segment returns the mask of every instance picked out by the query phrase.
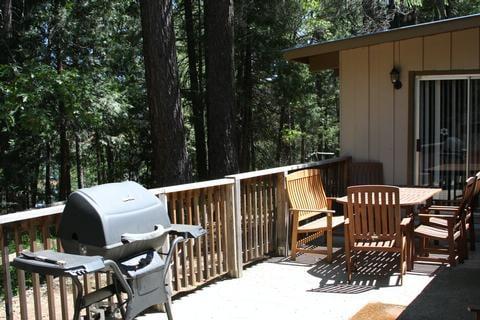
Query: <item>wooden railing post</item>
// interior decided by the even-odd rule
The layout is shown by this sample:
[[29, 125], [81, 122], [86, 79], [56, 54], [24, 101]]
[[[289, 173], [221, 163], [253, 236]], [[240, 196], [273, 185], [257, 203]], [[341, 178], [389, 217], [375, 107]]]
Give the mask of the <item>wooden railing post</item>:
[[289, 249], [288, 239], [289, 231], [289, 221], [288, 198], [286, 188], [286, 184], [285, 177], [288, 172], [284, 171], [276, 175], [276, 188], [277, 192], [276, 201], [276, 232], [275, 247], [275, 251], [278, 256], [287, 256]]
[[3, 280], [3, 284], [5, 304], [5, 315], [7, 320], [13, 319], [13, 308], [12, 295], [13, 297], [12, 291], [10, 269], [9, 255], [8, 240], [8, 230], [6, 227], [2, 226], [0, 231], [2, 232], [0, 234], [2, 246], [1, 251], [2, 249], [2, 264]]
[[233, 277], [238, 278], [242, 276], [243, 271], [242, 250], [243, 252], [242, 243], [242, 236], [241, 223], [242, 219], [241, 214], [242, 210], [241, 205], [241, 180], [235, 179], [234, 184], [226, 186], [227, 192], [227, 210], [228, 232], [229, 236], [228, 241], [228, 249], [229, 255], [228, 259], [229, 263], [229, 275]]

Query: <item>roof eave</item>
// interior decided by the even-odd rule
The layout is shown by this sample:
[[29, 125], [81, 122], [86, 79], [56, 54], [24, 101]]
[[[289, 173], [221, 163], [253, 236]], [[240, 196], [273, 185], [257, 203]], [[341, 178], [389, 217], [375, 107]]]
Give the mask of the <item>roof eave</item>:
[[283, 51], [283, 55], [286, 60], [304, 63], [309, 63], [309, 57], [361, 47], [373, 45], [382, 43], [409, 39], [417, 37], [433, 35], [441, 33], [463, 30], [480, 26], [480, 14], [477, 14], [468, 16], [443, 20], [417, 25], [409, 26], [401, 28], [363, 35], [344, 39], [336, 40], [300, 47], [290, 48]]

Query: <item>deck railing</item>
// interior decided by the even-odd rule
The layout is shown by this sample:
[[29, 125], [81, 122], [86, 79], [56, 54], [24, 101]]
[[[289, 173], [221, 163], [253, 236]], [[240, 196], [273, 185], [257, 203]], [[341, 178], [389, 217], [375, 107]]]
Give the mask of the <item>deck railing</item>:
[[[317, 167], [322, 169], [324, 186], [329, 196], [339, 196], [344, 194], [347, 184], [350, 156], [317, 162], [295, 165], [228, 176], [224, 179], [153, 189], [149, 190], [166, 202], [172, 223], [200, 224], [208, 231], [205, 236], [196, 240], [191, 240], [180, 246], [174, 256], [172, 270], [172, 287], [175, 293], [193, 289], [212, 280], [225, 275], [241, 277], [243, 265], [270, 255], [287, 255], [289, 247], [288, 243], [289, 227], [288, 200], [285, 188], [285, 174], [305, 168]], [[4, 309], [0, 313], [0, 318], [13, 319], [68, 319], [72, 314], [74, 293], [69, 279], [45, 277], [13, 269], [9, 263], [24, 249], [32, 250], [51, 249], [62, 250], [60, 243], [56, 237], [56, 227], [63, 209], [63, 205], [48, 208], [14, 213], [0, 216], [0, 238], [2, 258], [2, 286], [1, 291], [4, 301]], [[109, 274], [90, 275], [82, 280], [86, 293], [111, 281]]]

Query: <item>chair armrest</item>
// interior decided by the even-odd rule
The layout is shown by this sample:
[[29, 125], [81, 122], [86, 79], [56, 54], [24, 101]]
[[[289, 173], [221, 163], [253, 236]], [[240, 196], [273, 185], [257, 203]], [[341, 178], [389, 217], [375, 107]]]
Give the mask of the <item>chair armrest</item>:
[[478, 313], [480, 312], [480, 307], [479, 305], [476, 305], [472, 306], [468, 306], [467, 309], [468, 311]]
[[457, 206], [431, 206], [426, 210], [431, 211], [448, 211], [446, 212], [458, 211], [459, 207]]
[[474, 313], [474, 319], [479, 320], [480, 318], [480, 306], [476, 305], [474, 306], [468, 306], [467, 309], [469, 311], [473, 313]]
[[459, 205], [461, 201], [461, 199], [444, 200], [438, 199], [433, 199], [433, 205], [448, 206], [452, 206]]
[[318, 209], [300, 208], [291, 208], [288, 210], [293, 211], [298, 211], [311, 212], [328, 213], [335, 213], [335, 210], [325, 209]]
[[412, 220], [412, 218], [410, 217], [406, 217], [408, 218], [403, 218], [400, 225], [403, 227], [405, 227], [411, 224]]
[[444, 218], [448, 220], [455, 220], [457, 217], [454, 215], [436, 214], [418, 214], [419, 217], [429, 217], [440, 218]]

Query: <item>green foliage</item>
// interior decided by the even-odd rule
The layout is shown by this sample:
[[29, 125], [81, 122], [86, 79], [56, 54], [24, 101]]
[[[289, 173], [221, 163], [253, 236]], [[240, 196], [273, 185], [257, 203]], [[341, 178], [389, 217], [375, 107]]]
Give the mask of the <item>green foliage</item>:
[[[60, 105], [67, 124], [67, 138], [70, 144], [71, 177], [77, 179], [75, 139], [79, 141], [79, 155], [85, 186], [128, 179], [139, 181], [148, 186], [150, 182], [151, 147], [149, 118], [144, 81], [141, 28], [138, 2], [133, 0], [113, 1], [35, 1], [24, 7], [23, 2], [14, 0], [14, 32], [7, 51], [0, 53], [6, 64], [0, 66], [0, 203], [11, 211], [28, 207], [45, 201], [45, 172], [47, 165], [47, 145], [52, 149], [50, 181], [56, 195], [60, 164], [59, 145]], [[338, 78], [332, 70], [313, 75], [304, 64], [286, 62], [282, 55], [282, 49], [337, 39], [399, 26], [406, 21], [421, 22], [479, 12], [480, 0], [408, 0], [387, 2], [378, 0], [275, 0], [269, 1], [235, 0], [235, 61], [238, 127], [245, 126], [245, 109], [251, 110], [251, 119], [243, 132], [251, 135], [251, 170], [308, 160], [318, 152], [339, 152], [338, 99]], [[190, 97], [183, 2], [173, 1], [178, 60], [189, 155], [195, 159], [195, 148]], [[203, 0], [193, 1], [193, 12], [197, 57], [204, 57]], [[203, 59], [197, 61], [202, 99], [205, 93], [205, 64]]]
[[[16, 33], [7, 58], [11, 63], [0, 66], [0, 124], [0, 167], [5, 169], [1, 171], [0, 181], [5, 198], [0, 197], [0, 203], [10, 203], [8, 210], [16, 210], [31, 206], [43, 200], [44, 176], [47, 143], [52, 149], [52, 174], [50, 180], [55, 192], [58, 181], [60, 105], [65, 109], [61, 112], [67, 124], [67, 139], [71, 141], [70, 158], [74, 169], [74, 134], [80, 137], [81, 165], [83, 169], [85, 185], [91, 185], [109, 181], [129, 179], [148, 179], [148, 173], [143, 169], [148, 161], [148, 143], [142, 144], [138, 141], [148, 141], [148, 123], [146, 115], [143, 62], [141, 52], [141, 42], [138, 4], [134, 1], [105, 2], [101, 1], [63, 1], [59, 2], [37, 2], [30, 8], [14, 7], [21, 13], [21, 19], [15, 21]], [[78, 175], [76, 170], [72, 170], [72, 176]]]

